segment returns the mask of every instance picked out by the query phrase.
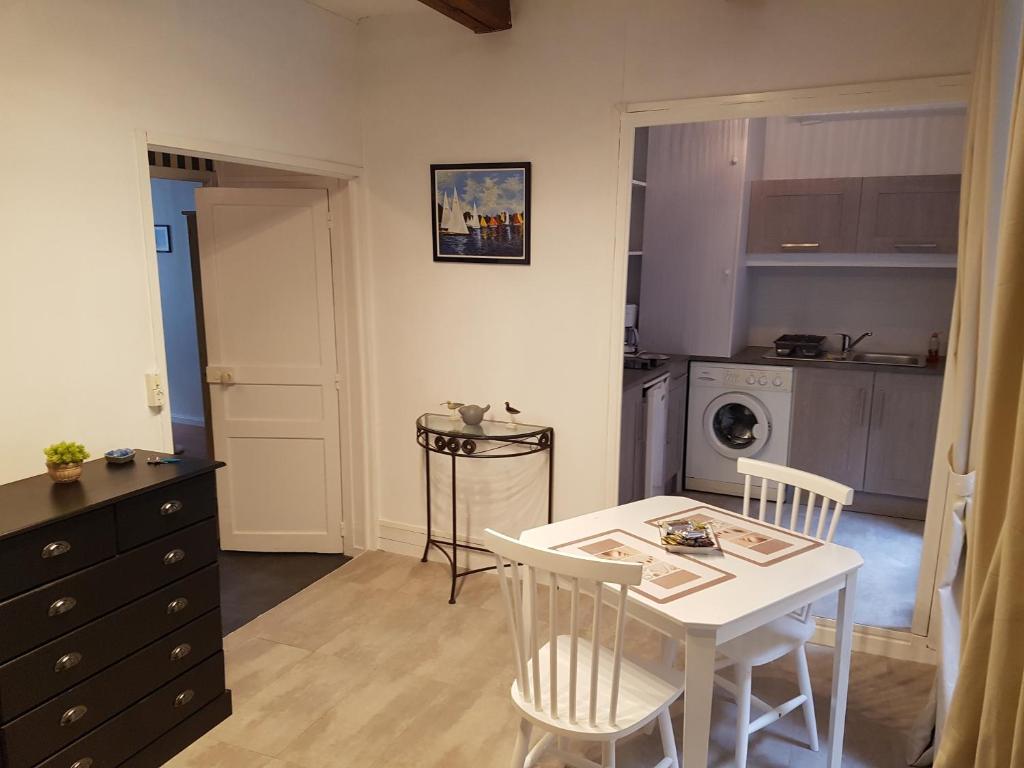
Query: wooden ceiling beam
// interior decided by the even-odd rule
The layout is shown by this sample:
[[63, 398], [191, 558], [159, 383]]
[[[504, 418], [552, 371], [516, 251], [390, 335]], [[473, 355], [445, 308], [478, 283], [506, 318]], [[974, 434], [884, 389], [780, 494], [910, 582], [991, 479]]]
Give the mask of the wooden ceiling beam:
[[487, 33], [509, 29], [512, 25], [510, 0], [419, 0], [424, 4], [447, 16], [478, 34]]

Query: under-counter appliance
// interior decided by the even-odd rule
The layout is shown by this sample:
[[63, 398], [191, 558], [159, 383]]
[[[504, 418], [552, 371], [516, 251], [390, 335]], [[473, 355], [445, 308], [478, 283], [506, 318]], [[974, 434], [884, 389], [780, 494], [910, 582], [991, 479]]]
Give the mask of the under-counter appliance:
[[670, 374], [666, 373], [643, 386], [643, 397], [645, 401], [645, 427], [644, 498], [665, 494], [665, 455], [667, 435]]
[[[688, 489], [736, 495], [743, 495], [743, 480], [736, 470], [736, 460], [742, 456], [782, 464], [788, 463], [793, 384], [793, 368], [778, 366], [746, 366], [728, 363], [692, 362], [690, 370], [687, 429], [685, 484]], [[759, 481], [754, 479], [755, 494], [760, 495]]]

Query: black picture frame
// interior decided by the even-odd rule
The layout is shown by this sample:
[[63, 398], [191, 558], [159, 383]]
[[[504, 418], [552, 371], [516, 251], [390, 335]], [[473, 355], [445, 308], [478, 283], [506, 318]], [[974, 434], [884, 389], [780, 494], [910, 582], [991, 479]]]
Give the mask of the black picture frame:
[[154, 225], [156, 246], [156, 253], [168, 253], [173, 251], [171, 229], [169, 225]]
[[[530, 235], [532, 226], [531, 185], [532, 167], [530, 162], [492, 162], [484, 163], [430, 164], [432, 240], [433, 262], [516, 265], [527, 266], [531, 263]], [[463, 194], [475, 184], [486, 184], [489, 179], [505, 179], [503, 186], [520, 178], [522, 185], [521, 200], [522, 210], [494, 211], [495, 216], [489, 216], [487, 211], [474, 224], [471, 210], [463, 212], [469, 233], [451, 233], [442, 228], [445, 193], [439, 201], [439, 174], [462, 171], [463, 188], [458, 194]], [[510, 202], [509, 208], [518, 208], [518, 195], [500, 193], [496, 199]], [[498, 218], [497, 225], [480, 226], [483, 218]], [[471, 193], [466, 206], [478, 202]], [[444, 252], [454, 246], [458, 247], [458, 252]], [[474, 178], [473, 171], [479, 171], [480, 180]], [[487, 190], [494, 199], [493, 188]]]

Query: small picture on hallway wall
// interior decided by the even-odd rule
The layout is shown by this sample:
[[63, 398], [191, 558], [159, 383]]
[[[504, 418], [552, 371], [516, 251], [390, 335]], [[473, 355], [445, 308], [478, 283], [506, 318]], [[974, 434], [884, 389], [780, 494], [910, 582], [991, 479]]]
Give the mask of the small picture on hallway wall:
[[490, 163], [431, 165], [431, 187], [433, 246], [433, 260], [439, 262], [451, 262], [530, 265], [530, 184], [531, 164], [527, 162], [512, 163]]
[[158, 253], [168, 253], [172, 251], [170, 225], [155, 225], [155, 231], [156, 249]]

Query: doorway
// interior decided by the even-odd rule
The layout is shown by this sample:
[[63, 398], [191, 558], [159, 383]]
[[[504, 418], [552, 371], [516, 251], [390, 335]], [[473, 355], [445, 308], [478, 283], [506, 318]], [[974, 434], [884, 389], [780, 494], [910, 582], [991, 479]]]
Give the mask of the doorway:
[[[181, 155], [150, 152], [150, 182], [170, 425], [174, 452], [181, 459], [219, 459], [229, 464], [217, 473], [221, 528], [221, 586], [225, 633], [231, 632], [347, 562], [342, 529], [339, 395], [335, 332], [328, 197], [331, 180]], [[283, 357], [303, 348], [326, 362], [316, 382], [303, 380], [303, 372], [290, 371]], [[284, 454], [309, 454], [310, 444], [329, 446], [319, 467], [292, 467]], [[312, 341], [304, 328], [296, 328], [291, 306], [306, 308], [318, 302]], [[304, 244], [294, 230], [298, 229], [319, 232], [315, 245]], [[260, 362], [273, 370], [260, 378]], [[316, 414], [306, 407], [315, 393]]]
[[[757, 458], [800, 467], [855, 487], [855, 505], [845, 513], [835, 541], [859, 550], [867, 561], [858, 615], [860, 649], [927, 659], [930, 604], [940, 529], [925, 513], [942, 376], [941, 364], [927, 363], [929, 336], [937, 330], [944, 344], [955, 283], [955, 223], [964, 108], [938, 82], [907, 88], [907, 101], [898, 104], [889, 88], [764, 94], [748, 99], [711, 99], [630, 106], [622, 122], [621, 198], [625, 202], [618, 233], [626, 331], [612, 343], [624, 342], [625, 368], [611, 374], [622, 398], [619, 426], [619, 503], [651, 495], [639, 479], [649, 473], [652, 453], [664, 492], [735, 511], [741, 509], [732, 453], [762, 445], [776, 454]], [[871, 196], [870, 245], [858, 244], [856, 221], [836, 240], [825, 236], [792, 237], [771, 227], [828, 223], [834, 208], [841, 214], [861, 205], [863, 194]], [[870, 329], [876, 332], [857, 352], [912, 353], [922, 364], [914, 368], [848, 366], [823, 362], [840, 355], [839, 333], [857, 336]], [[928, 238], [915, 238], [913, 248], [878, 228], [915, 219], [909, 210], [882, 210], [916, 195], [937, 202]], [[828, 336], [817, 368], [773, 359], [775, 340], [785, 333]], [[667, 408], [653, 409], [647, 401], [647, 384], [666, 372], [672, 381]], [[809, 433], [832, 434], [842, 425], [855, 429], [842, 458]], [[933, 142], [911, 141], [914, 152], [895, 151], [885, 135], [930, 132]], [[667, 437], [650, 445], [651, 410], [661, 413]], [[826, 639], [834, 605], [814, 606]], [[785, 207], [801, 197], [817, 213], [795, 215]], [[700, 364], [701, 382], [694, 388], [694, 368]], [[694, 391], [705, 404], [694, 412]]]

